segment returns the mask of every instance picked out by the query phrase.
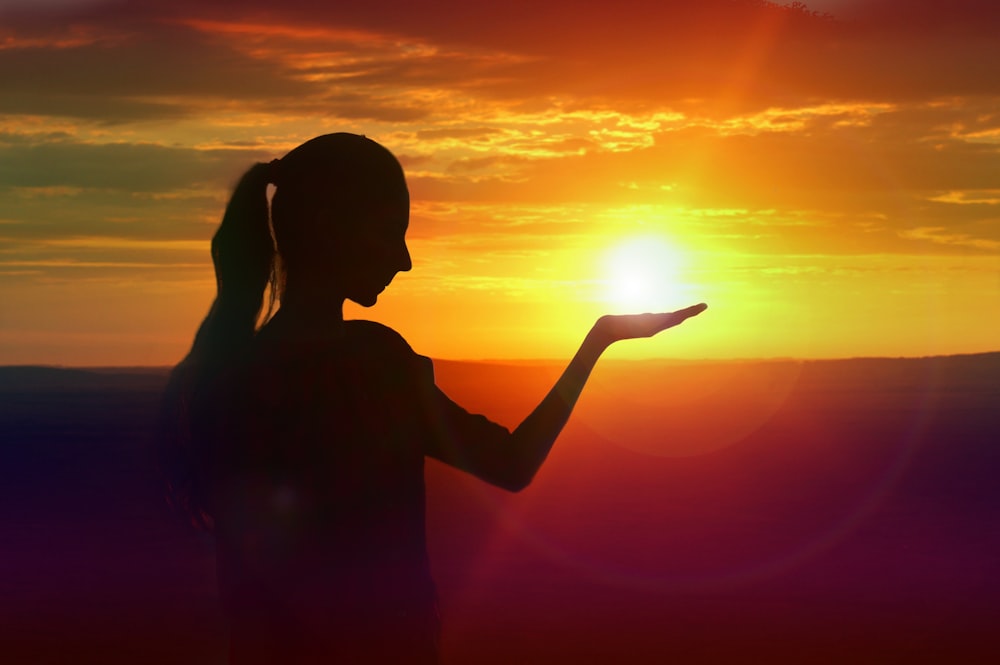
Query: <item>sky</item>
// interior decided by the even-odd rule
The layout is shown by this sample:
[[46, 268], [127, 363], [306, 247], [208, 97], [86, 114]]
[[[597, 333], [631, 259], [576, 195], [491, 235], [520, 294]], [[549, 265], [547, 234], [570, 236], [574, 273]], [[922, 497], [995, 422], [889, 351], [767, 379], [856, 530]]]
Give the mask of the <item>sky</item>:
[[613, 350], [620, 357], [694, 358], [916, 356], [1000, 350], [1000, 4], [987, 1], [816, 0], [804, 6], [740, 0], [472, 3], [465, 0], [364, 2], [140, 0], [0, 0], [0, 364], [169, 365], [182, 358], [215, 293], [208, 245], [233, 184], [252, 163], [277, 158], [311, 136], [339, 130], [365, 134], [394, 151], [406, 169], [412, 201], [409, 241], [414, 269], [399, 275], [372, 310], [349, 306], [347, 314], [393, 325], [421, 354], [454, 359], [564, 358], [570, 356], [595, 318], [604, 312], [657, 311], [707, 301], [710, 310], [676, 330]]

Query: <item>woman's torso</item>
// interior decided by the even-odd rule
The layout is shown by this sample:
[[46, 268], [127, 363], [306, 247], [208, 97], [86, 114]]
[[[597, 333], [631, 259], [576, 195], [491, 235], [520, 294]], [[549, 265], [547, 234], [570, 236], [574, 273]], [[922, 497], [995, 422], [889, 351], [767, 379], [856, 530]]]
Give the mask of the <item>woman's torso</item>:
[[364, 662], [434, 662], [438, 625], [435, 597], [426, 552], [423, 464], [424, 422], [420, 412], [420, 359], [393, 331], [369, 322], [347, 322], [333, 335], [301, 335], [277, 319], [258, 335], [249, 353], [222, 379], [214, 391], [217, 434], [207, 465], [217, 537], [219, 582], [232, 633], [234, 662], [334, 662], [339, 658]]

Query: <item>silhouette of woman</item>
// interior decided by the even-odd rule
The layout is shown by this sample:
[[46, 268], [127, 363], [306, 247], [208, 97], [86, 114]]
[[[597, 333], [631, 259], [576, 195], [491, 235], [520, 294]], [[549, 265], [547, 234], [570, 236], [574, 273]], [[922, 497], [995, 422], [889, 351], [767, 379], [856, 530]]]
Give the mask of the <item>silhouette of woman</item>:
[[[345, 298], [370, 307], [398, 272], [412, 268], [405, 240], [410, 201], [402, 168], [391, 152], [364, 136], [340, 133], [313, 138], [274, 162], [252, 166], [237, 184], [211, 247], [219, 292], [185, 359], [173, 370], [164, 403], [163, 439], [171, 501], [216, 537], [218, 582], [230, 633], [231, 663], [438, 663], [439, 620], [425, 543], [424, 457], [428, 455], [513, 492], [528, 485], [568, 418], [590, 372], [603, 350], [617, 340], [651, 336], [703, 311], [704, 304], [669, 313], [601, 317], [549, 394], [514, 432], [459, 407], [435, 386], [431, 361], [415, 353], [398, 333], [377, 323], [342, 318]], [[271, 296], [264, 325], [258, 326], [267, 291]], [[276, 187], [269, 207], [268, 184]]]

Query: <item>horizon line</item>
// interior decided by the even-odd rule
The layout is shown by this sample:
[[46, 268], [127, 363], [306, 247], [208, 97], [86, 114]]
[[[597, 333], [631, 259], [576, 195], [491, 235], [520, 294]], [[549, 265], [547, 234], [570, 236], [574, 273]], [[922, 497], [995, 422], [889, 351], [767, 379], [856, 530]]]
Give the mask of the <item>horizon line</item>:
[[[953, 358], [992, 355], [1000, 355], [1000, 349], [988, 351], [902, 356], [867, 355], [814, 357], [779, 356], [708, 358], [659, 357], [637, 358], [603, 358], [600, 363], [651, 363], [662, 362], [682, 364], [707, 364], [761, 362], [827, 362], [861, 360], [924, 360], [938, 358]], [[147, 365], [126, 364], [118, 365], [73, 365], [49, 363], [0, 363], [0, 368], [39, 368], [77, 370], [168, 370], [174, 368], [178, 363]], [[570, 359], [558, 358], [453, 358], [431, 357], [431, 361], [478, 364], [506, 365], [542, 365], [567, 364]]]

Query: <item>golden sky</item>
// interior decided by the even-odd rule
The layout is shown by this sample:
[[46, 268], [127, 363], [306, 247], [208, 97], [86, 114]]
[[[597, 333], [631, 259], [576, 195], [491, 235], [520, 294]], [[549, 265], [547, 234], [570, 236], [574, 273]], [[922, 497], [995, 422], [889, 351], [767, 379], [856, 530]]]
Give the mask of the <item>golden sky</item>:
[[0, 17], [0, 364], [164, 365], [181, 359], [215, 292], [208, 246], [232, 184], [252, 162], [271, 160], [311, 136], [339, 130], [366, 134], [393, 150], [407, 170], [413, 203], [409, 239], [415, 269], [399, 276], [372, 310], [347, 310], [398, 329], [419, 353], [444, 358], [556, 358], [570, 355], [595, 317], [606, 311], [670, 309], [705, 300], [711, 309], [700, 318], [653, 341], [635, 342], [615, 354], [672, 357], [773, 357], [912, 356], [1000, 350], [1000, 4], [984, 1], [826, 0], [792, 8], [755, 0], [473, 3], [468, 0], [316, 3], [299, 0], [196, 1], [3, 0]]

